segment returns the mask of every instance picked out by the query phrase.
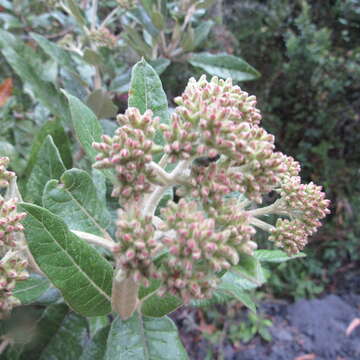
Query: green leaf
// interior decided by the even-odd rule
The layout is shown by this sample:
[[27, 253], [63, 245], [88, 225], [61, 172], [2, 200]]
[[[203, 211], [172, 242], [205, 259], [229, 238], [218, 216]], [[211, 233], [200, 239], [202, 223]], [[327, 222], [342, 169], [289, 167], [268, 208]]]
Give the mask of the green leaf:
[[37, 324], [34, 341], [26, 345], [20, 360], [78, 360], [81, 355], [83, 350], [82, 346], [85, 340], [87, 331], [87, 324], [85, 319], [69, 311], [68, 307], [64, 304], [55, 304], [49, 306], [45, 311]]
[[61, 217], [71, 230], [75, 230], [87, 232], [104, 237], [108, 236], [106, 230], [111, 222], [111, 216], [107, 209], [104, 201], [100, 201], [97, 195], [96, 188], [90, 176], [85, 171], [78, 169], [73, 169], [65, 171], [61, 177], [61, 184], [56, 180], [50, 180], [46, 185], [43, 195], [43, 206], [55, 214]]
[[207, 40], [212, 27], [213, 27], [214, 23], [211, 19], [206, 21], [202, 21], [195, 29], [194, 27], [194, 48], [198, 47], [199, 46], [206, 40]]
[[112, 101], [108, 93], [100, 89], [96, 89], [91, 93], [87, 99], [86, 104], [91, 109], [98, 119], [111, 118], [116, 116], [118, 112], [117, 108]]
[[263, 269], [259, 260], [253, 256], [248, 255], [244, 254], [240, 254], [240, 261], [238, 265], [232, 267], [230, 271], [236, 273], [260, 286], [265, 282], [265, 277]]
[[110, 329], [110, 325], [99, 330], [94, 336], [86, 347], [81, 357], [80, 356], [80, 360], [104, 360], [104, 358], [106, 351], [106, 344]]
[[[78, 79], [81, 80], [78, 73], [76, 69], [78, 64], [73, 60], [71, 53], [67, 50], [61, 47], [55, 43], [50, 41], [46, 38], [38, 34], [34, 33], [30, 33], [30, 35], [38, 44], [46, 54], [63, 67], [65, 68], [73, 75]], [[73, 55], [74, 57], [78, 55]]]
[[295, 255], [290, 256], [288, 255], [284, 252], [280, 250], [256, 250], [254, 253], [254, 257], [258, 259], [259, 261], [264, 262], [280, 263], [288, 261], [297, 258], [301, 258], [306, 257], [306, 254], [302, 253], [301, 252]]
[[35, 137], [33, 141], [29, 160], [26, 168], [25, 173], [29, 174], [31, 171], [36, 161], [39, 150], [44, 142], [47, 136], [50, 134], [60, 154], [62, 160], [66, 168], [72, 168], [72, 154], [70, 149], [70, 145], [68, 137], [64, 129], [61, 125], [59, 120], [55, 119], [56, 120], [50, 120], [43, 125], [38, 132]]
[[83, 15], [81, 10], [78, 5], [74, 0], [66, 0], [66, 3], [71, 13], [74, 17], [79, 25], [84, 26], [86, 26], [86, 21]]
[[85, 316], [94, 316], [105, 315], [111, 311], [112, 266], [92, 247], [69, 231], [63, 220], [45, 209], [32, 204], [22, 203], [21, 208], [28, 214], [23, 222], [25, 229], [25, 234], [29, 248], [35, 260], [41, 269], [55, 286], [60, 290], [65, 300], [73, 310]]
[[129, 46], [134, 50], [141, 56], [151, 57], [152, 53], [152, 48], [145, 42], [136, 29], [126, 25], [123, 25], [124, 30], [125, 30], [122, 34], [122, 36]]
[[102, 316], [90, 317], [88, 318], [89, 330], [90, 336], [93, 336], [99, 331], [110, 324], [110, 320], [108, 315], [106, 315]]
[[50, 287], [50, 283], [48, 279], [37, 274], [31, 274], [27, 280], [23, 281], [17, 282], [13, 294], [16, 297], [21, 301], [22, 305], [27, 305], [33, 303], [43, 295]]
[[[229, 273], [226, 273], [221, 279], [221, 281], [218, 287], [218, 291], [230, 294], [232, 297], [241, 302], [247, 307], [254, 312], [256, 312], [256, 306], [249, 294], [244, 291], [244, 282], [241, 281], [241, 279], [234, 279], [234, 276], [230, 275], [226, 275]], [[256, 283], [254, 287], [257, 287]]]
[[231, 78], [235, 81], [244, 81], [253, 80], [257, 79], [260, 75], [260, 73], [250, 65], [242, 59], [225, 53], [214, 54], [206, 53], [197, 53], [199, 54], [194, 54], [188, 59], [192, 66], [198, 67], [204, 70], [209, 74], [213, 76], [218, 76], [222, 78]]
[[[167, 98], [162, 86], [161, 80], [155, 70], [143, 59], [133, 67], [130, 86], [128, 103], [129, 107], [135, 107], [139, 109], [142, 114], [149, 109], [153, 111], [154, 116], [158, 116], [160, 118], [160, 122], [168, 124], [170, 121]], [[160, 145], [164, 143], [162, 132], [158, 131], [155, 136], [155, 143]]]
[[26, 185], [26, 193], [25, 200], [38, 204], [42, 204], [42, 196], [43, 190], [47, 182], [52, 179], [58, 179], [66, 169], [63, 163], [58, 150], [55, 145], [51, 136], [47, 135], [42, 145], [37, 153], [37, 157]]
[[141, 310], [142, 314], [146, 316], [157, 317], [162, 317], [174, 311], [181, 306], [182, 306], [183, 302], [178, 298], [174, 296], [170, 295], [165, 295], [161, 297], [155, 294], [145, 300], [142, 305]]
[[[71, 117], [76, 134], [85, 152], [93, 163], [98, 152], [92, 147], [92, 142], [100, 142], [103, 131], [101, 126], [95, 114], [84, 104], [77, 98], [63, 91], [68, 100], [70, 109]], [[102, 171], [106, 177], [113, 181], [115, 175], [109, 170], [107, 169]]]
[[161, 81], [155, 70], [143, 59], [140, 61], [133, 67], [128, 101], [129, 107], [135, 107], [139, 109], [142, 114], [148, 109], [152, 110], [155, 116], [159, 116], [161, 121], [167, 123], [169, 122], [168, 104], [166, 95], [162, 87]]
[[37, 100], [52, 113], [60, 119], [63, 119], [68, 122], [70, 118], [66, 101], [62, 94], [57, 90], [53, 83], [41, 79], [38, 64], [33, 60], [38, 59], [37, 53], [30, 47], [26, 45], [21, 41], [6, 31], [0, 30], [0, 49], [7, 61], [22, 80], [25, 83], [29, 85]]
[[77, 136], [84, 150], [93, 162], [98, 152], [92, 147], [92, 143], [101, 141], [102, 129], [100, 124], [95, 114], [84, 104], [80, 100], [74, 96], [67, 93], [68, 92], [63, 91], [68, 100], [70, 109], [71, 116], [74, 128]]
[[138, 314], [134, 314], [129, 320], [123, 321], [118, 317], [113, 321], [107, 342], [107, 349], [104, 360], [120, 360], [124, 359], [129, 360], [183, 360], [188, 359], [186, 352], [179, 338], [177, 328], [171, 319], [167, 317], [157, 318], [140, 317]]
[[152, 20], [147, 13], [142, 7], [136, 6], [136, 7], [132, 9], [129, 13], [135, 18], [138, 23], [142, 25], [147, 32], [154, 38], [155, 38], [159, 35], [159, 31]]
[[167, 68], [171, 63], [172, 62], [168, 59], [164, 58], [157, 58], [159, 59], [151, 60], [149, 62], [150, 66], [152, 66], [159, 76], [160, 75], [167, 69]]
[[89, 48], [85, 48], [83, 56], [83, 60], [92, 65], [96, 65], [95, 66], [104, 64], [103, 63], [103, 59], [101, 53], [93, 50]]

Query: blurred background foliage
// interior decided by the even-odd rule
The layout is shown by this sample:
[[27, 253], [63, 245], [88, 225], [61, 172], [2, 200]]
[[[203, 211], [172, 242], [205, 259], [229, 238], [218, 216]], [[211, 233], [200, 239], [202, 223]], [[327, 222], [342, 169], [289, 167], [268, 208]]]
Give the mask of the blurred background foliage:
[[360, 187], [359, 176], [360, 152], [360, 0], [235, 0], [161, 1], [143, 0], [133, 8], [130, 0], [104, 0], [98, 2], [97, 12], [93, 14], [92, 1], [0, 0], [0, 154], [11, 156], [13, 169], [21, 175], [31, 170], [33, 159], [46, 134], [50, 133], [61, 144], [64, 130], [53, 123], [60, 121], [69, 139], [72, 158], [81, 164], [82, 154], [66, 121], [67, 116], [66, 103], [59, 89], [64, 88], [87, 103], [100, 119], [105, 131], [110, 132], [114, 129], [114, 115], [125, 110], [131, 67], [142, 55], [150, 62], [160, 75], [169, 99], [182, 92], [189, 76], [198, 76], [205, 71], [210, 75], [231, 76], [247, 91], [256, 95], [263, 114], [265, 128], [275, 135], [279, 150], [296, 158], [302, 164], [304, 180], [323, 185], [332, 202], [332, 214], [306, 251], [308, 257], [274, 267], [268, 290], [278, 297], [312, 297], [328, 289], [344, 289], [344, 278], [354, 291], [359, 291], [360, 284], [356, 282], [356, 270], [360, 260]]

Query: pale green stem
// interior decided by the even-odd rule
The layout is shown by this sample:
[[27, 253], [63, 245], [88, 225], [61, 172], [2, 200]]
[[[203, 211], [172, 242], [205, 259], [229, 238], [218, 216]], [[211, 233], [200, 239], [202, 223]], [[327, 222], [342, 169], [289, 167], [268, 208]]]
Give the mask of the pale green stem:
[[93, 0], [92, 5], [92, 11], [91, 26], [91, 30], [95, 30], [96, 28], [96, 24], [98, 8], [98, 0]]
[[276, 213], [278, 210], [278, 203], [276, 202], [268, 206], [251, 210], [248, 210], [247, 213], [251, 216], [260, 216], [272, 214]]
[[111, 251], [115, 250], [113, 249], [118, 245], [112, 240], [103, 238], [86, 232], [71, 230], [72, 234], [73, 233], [82, 239], [94, 245], [102, 246], [103, 247]]
[[179, 162], [175, 169], [168, 175], [169, 185], [161, 186], [157, 186], [154, 191], [150, 194], [148, 198], [145, 199], [144, 204], [143, 211], [143, 215], [148, 215], [153, 216], [157, 206], [159, 202], [168, 188], [173, 185], [175, 185], [179, 182], [179, 178], [192, 161], [190, 160], [184, 160]]
[[249, 219], [250, 224], [251, 224], [267, 232], [269, 232], [275, 229], [275, 227], [261, 220], [254, 217], [253, 217]]

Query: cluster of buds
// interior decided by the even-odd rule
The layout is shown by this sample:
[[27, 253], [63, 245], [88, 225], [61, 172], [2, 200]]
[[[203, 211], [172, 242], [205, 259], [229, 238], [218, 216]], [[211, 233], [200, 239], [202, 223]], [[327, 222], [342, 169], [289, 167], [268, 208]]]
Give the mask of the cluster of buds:
[[279, 219], [271, 233], [270, 240], [274, 241], [277, 245], [285, 248], [288, 252], [293, 254], [303, 249], [307, 242], [308, 237], [317, 231], [321, 224], [320, 220], [330, 213], [329, 207], [330, 201], [326, 199], [321, 187], [312, 183], [306, 184], [301, 184], [301, 179], [297, 176], [285, 178], [279, 191], [281, 197], [276, 204], [276, 212], [282, 214], [289, 216], [291, 220], [287, 220]]
[[96, 168], [114, 168], [117, 179], [112, 195], [126, 201], [139, 200], [142, 195], [150, 191], [152, 184], [157, 184], [158, 182], [156, 175], [148, 165], [152, 160], [152, 156], [157, 147], [152, 140], [159, 123], [159, 119], [152, 116], [152, 112], [149, 110], [142, 115], [137, 108], [128, 108], [124, 115], [119, 115], [117, 119], [118, 123], [124, 125], [117, 129], [113, 137], [105, 135], [102, 136], [103, 143], [93, 143], [93, 146], [99, 153], [93, 166]]
[[248, 124], [258, 124], [261, 118], [260, 112], [256, 107], [256, 98], [247, 94], [238, 87], [232, 85], [231, 78], [225, 81], [214, 77], [209, 83], [204, 75], [197, 81], [191, 78], [181, 97], [173, 99], [179, 105], [172, 117], [172, 126], [161, 125], [169, 145], [165, 147], [165, 151], [170, 155], [172, 161], [203, 156], [215, 157], [218, 153], [237, 158], [237, 153], [235, 143], [234, 133], [240, 134], [248, 131]]
[[[159, 278], [163, 281], [158, 294], [170, 293], [181, 297], [186, 304], [193, 298], [206, 298], [211, 296], [219, 280], [218, 274], [239, 263], [242, 254], [252, 255], [257, 246], [254, 237], [257, 228], [270, 232], [269, 239], [292, 255], [302, 249], [307, 242], [307, 238], [320, 226], [320, 221], [328, 212], [329, 202], [319, 187], [311, 183], [306, 185], [301, 184], [299, 174], [301, 165], [293, 159], [275, 150], [274, 136], [266, 132], [260, 125], [261, 115], [256, 106], [256, 99], [232, 84], [231, 80], [223, 80], [213, 77], [209, 83], [203, 75], [198, 81], [191, 79], [181, 97], [174, 98], [178, 106], [172, 116], [171, 124], [160, 124], [149, 110], [142, 116], [137, 109], [131, 108], [117, 118], [122, 126], [116, 130], [114, 137], [103, 136], [103, 143], [95, 143], [94, 148], [99, 151], [94, 166], [100, 168], [114, 168], [116, 176], [113, 194], [121, 199], [120, 203], [127, 213], [120, 211], [116, 234], [119, 244], [115, 252], [118, 267], [131, 281], [148, 286], [150, 278]], [[164, 194], [171, 187], [176, 188], [181, 199], [178, 204], [171, 202], [160, 210], [160, 219], [155, 217], [155, 211]], [[273, 191], [278, 193], [280, 198], [269, 206], [253, 208], [262, 203], [263, 197]], [[162, 148], [154, 144], [153, 137], [158, 128], [162, 130], [166, 143]], [[154, 263], [154, 257], [161, 249], [168, 249], [168, 255], [164, 255], [161, 266], [157, 268]], [[281, 216], [274, 225], [267, 223], [258, 217], [271, 214]], [[153, 154], [161, 151], [165, 154], [159, 163], [153, 162]], [[168, 161], [177, 163], [171, 173], [167, 172]]]
[[89, 35], [90, 40], [94, 42], [99, 46], [107, 47], [108, 48], [112, 49], [116, 47], [117, 45], [117, 40], [116, 36], [111, 33], [107, 28], [99, 28], [99, 29], [91, 31]]
[[7, 170], [7, 167], [9, 163], [9, 158], [5, 157], [0, 157], [0, 188], [5, 188], [9, 186], [10, 181], [15, 175], [15, 173]]
[[2, 318], [11, 312], [12, 308], [16, 306], [20, 305], [20, 301], [15, 297], [13, 295], [13, 291], [16, 285], [16, 281], [22, 281], [27, 279], [29, 275], [26, 269], [27, 265], [28, 265], [26, 260], [21, 258], [16, 252], [9, 250], [3, 257], [0, 261], [0, 318]]
[[257, 249], [257, 244], [252, 240], [256, 232], [255, 228], [250, 223], [250, 219], [248, 213], [242, 209], [243, 205], [236, 200], [231, 198], [225, 200], [220, 204], [215, 207], [209, 207], [208, 212], [209, 216], [215, 219], [217, 227], [227, 229], [230, 233], [228, 240], [228, 246], [231, 246], [235, 250], [237, 254], [246, 253], [244, 254], [252, 255], [253, 251]]
[[[16, 204], [16, 199], [5, 199], [0, 195], [0, 253], [1, 257], [0, 264], [0, 319], [8, 314], [13, 307], [20, 304], [19, 300], [12, 295], [17, 281], [27, 280], [29, 274], [26, 270], [27, 265], [27, 260], [23, 259], [21, 252], [18, 248], [19, 244], [15, 232], [22, 232], [24, 229], [20, 221], [25, 217], [26, 213], [17, 213]], [[11, 185], [11, 180], [15, 178], [15, 173], [7, 170], [6, 168], [10, 160], [5, 157], [0, 157], [0, 187], [7, 188]]]
[[206, 218], [204, 212], [199, 209], [199, 205], [194, 201], [188, 202], [183, 199], [178, 204], [170, 203], [166, 208], [162, 209], [162, 215], [165, 221], [161, 229], [166, 233], [170, 233], [162, 238], [162, 242], [169, 250], [169, 257], [165, 260], [164, 265], [165, 269], [162, 276], [163, 282], [163, 287], [159, 294], [169, 292], [175, 295], [180, 295], [186, 304], [191, 298], [205, 298], [210, 297], [218, 282], [217, 272], [228, 269], [239, 262], [239, 256], [237, 250], [233, 246], [233, 234], [232, 229], [227, 229], [223, 231], [216, 230], [216, 221], [212, 218]]
[[24, 213], [16, 213], [16, 200], [12, 199], [8, 200], [0, 199], [0, 246], [16, 247], [16, 240], [14, 236], [14, 232], [24, 231], [23, 225], [19, 222], [27, 215]]
[[132, 209], [127, 212], [118, 209], [118, 216], [116, 237], [118, 242], [117, 246], [114, 250], [114, 254], [118, 264], [126, 273], [127, 277], [132, 277], [138, 283], [142, 283], [146, 288], [149, 284], [149, 278], [159, 278], [160, 274], [156, 268], [152, 259], [161, 249], [161, 244], [156, 240], [154, 227], [152, 223], [152, 216], [147, 216], [143, 217], [138, 209]]

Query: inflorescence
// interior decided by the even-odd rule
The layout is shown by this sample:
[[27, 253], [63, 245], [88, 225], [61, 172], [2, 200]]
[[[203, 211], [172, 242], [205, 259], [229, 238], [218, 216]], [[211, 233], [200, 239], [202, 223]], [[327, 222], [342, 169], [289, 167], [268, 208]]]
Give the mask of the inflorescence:
[[[16, 232], [22, 232], [24, 229], [20, 222], [24, 218], [26, 214], [17, 212], [16, 199], [8, 199], [4, 198], [0, 195], [0, 281], [0, 319], [6, 316], [11, 312], [12, 308], [20, 304], [20, 301], [13, 295], [13, 291], [17, 282], [22, 281], [27, 279], [29, 275], [26, 270], [28, 263], [22, 254], [19, 248], [19, 243], [16, 236]], [[11, 180], [15, 178], [15, 173], [7, 170], [6, 168], [10, 160], [5, 157], [0, 157], [0, 186], [5, 189], [9, 187]]]
[[[320, 222], [329, 212], [329, 203], [320, 187], [312, 183], [302, 184], [299, 174], [301, 165], [293, 159], [275, 150], [274, 137], [260, 126], [261, 116], [256, 106], [256, 99], [231, 83], [231, 78], [225, 81], [215, 77], [208, 81], [204, 75], [198, 81], [191, 79], [182, 95], [173, 101], [178, 105], [172, 115], [170, 124], [161, 124], [149, 109], [143, 114], [133, 107], [117, 118], [120, 125], [113, 137], [103, 136], [101, 143], [94, 143], [94, 148], [99, 152], [94, 167], [113, 169], [116, 177], [113, 193], [124, 210], [119, 212], [116, 235], [119, 245], [114, 253], [119, 267], [141, 284], [147, 286], [151, 278], [162, 279], [159, 295], [169, 293], [179, 296], [187, 303], [193, 298], [210, 298], [218, 282], [218, 274], [237, 264], [244, 253], [251, 254], [257, 247], [254, 237], [257, 228], [269, 232], [269, 240], [290, 254], [295, 254], [304, 248], [310, 236], [320, 227]], [[160, 217], [155, 216], [155, 212], [166, 191], [174, 187], [181, 199], [178, 203], [168, 202], [166, 206], [161, 205]], [[269, 192], [277, 195], [277, 200], [272, 205], [260, 207]], [[154, 143], [154, 136], [157, 131], [163, 131], [165, 143], [161, 148]], [[167, 250], [161, 266], [155, 266], [154, 257]], [[267, 223], [270, 214], [279, 216], [275, 224]], [[163, 152], [163, 158], [156, 164], [153, 154]], [[206, 163], [200, 159], [213, 159]], [[171, 164], [173, 171], [166, 171]]]

